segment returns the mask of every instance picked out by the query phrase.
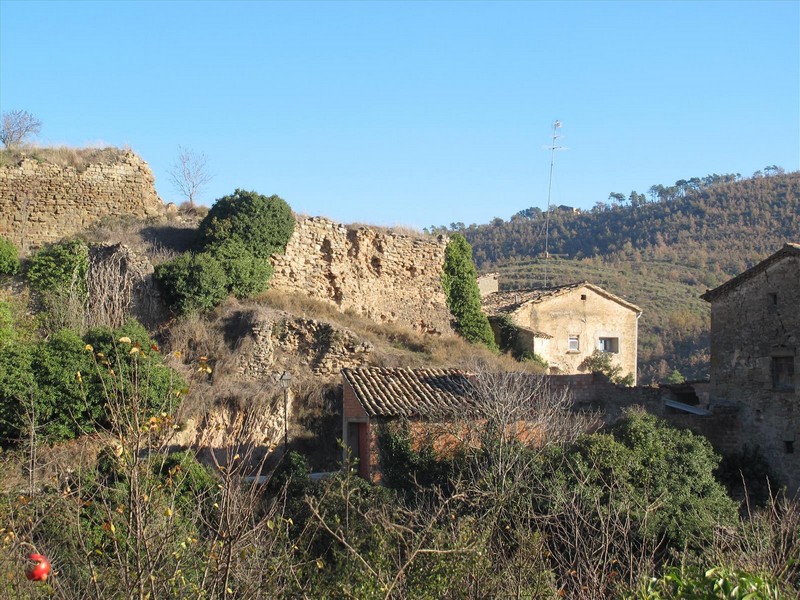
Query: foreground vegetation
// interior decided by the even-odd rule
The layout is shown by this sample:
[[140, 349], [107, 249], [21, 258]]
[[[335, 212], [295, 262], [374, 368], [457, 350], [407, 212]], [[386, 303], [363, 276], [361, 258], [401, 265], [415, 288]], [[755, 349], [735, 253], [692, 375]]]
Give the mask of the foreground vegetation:
[[[383, 431], [385, 486], [375, 486], [345, 471], [315, 483], [302, 456], [287, 453], [275, 469], [251, 460], [254, 448], [233, 443], [225, 455], [214, 455], [211, 468], [201, 465], [192, 454], [169, 449], [176, 425], [168, 413], [148, 417], [141, 400], [146, 378], [130, 389], [108, 387], [105, 443], [96, 461], [28, 493], [4, 493], [0, 499], [0, 594], [9, 598], [223, 598], [294, 597], [317, 598], [791, 598], [800, 591], [800, 512], [796, 504], [778, 496], [740, 520], [735, 504], [712, 474], [718, 460], [704, 439], [670, 428], [649, 415], [633, 412], [607, 432], [588, 433], [592, 418], [563, 412], [563, 403], [528, 377], [481, 374], [473, 417], [486, 423], [468, 443], [452, 446], [444, 455], [400, 420], [390, 424]], [[46, 583], [25, 581], [25, 555], [34, 550], [49, 557], [56, 572]], [[520, 419], [534, 423], [545, 435], [534, 444], [521, 444], [507, 426]], [[461, 428], [467, 415], [458, 415], [446, 427]], [[249, 483], [245, 475], [264, 476], [262, 485]]]

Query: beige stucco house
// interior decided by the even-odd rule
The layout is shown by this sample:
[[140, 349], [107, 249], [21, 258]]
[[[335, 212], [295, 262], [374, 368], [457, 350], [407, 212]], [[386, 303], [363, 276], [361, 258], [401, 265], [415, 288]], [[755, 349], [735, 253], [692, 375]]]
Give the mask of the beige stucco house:
[[712, 405], [723, 406], [728, 405], [738, 410], [741, 428], [737, 435], [735, 447], [759, 447], [776, 473], [791, 490], [800, 490], [800, 244], [788, 243], [779, 251], [715, 289], [708, 291], [701, 297], [711, 304], [711, 332], [710, 341], [711, 359], [709, 401]]
[[482, 306], [499, 338], [502, 323], [510, 321], [517, 330], [516, 341], [521, 350], [533, 351], [550, 365], [551, 373], [571, 374], [585, 371], [581, 364], [597, 350], [612, 354], [612, 362], [622, 367], [622, 376], [632, 375], [635, 383], [637, 371], [638, 320], [642, 312], [639, 307], [587, 281], [552, 288], [495, 292], [482, 297]]

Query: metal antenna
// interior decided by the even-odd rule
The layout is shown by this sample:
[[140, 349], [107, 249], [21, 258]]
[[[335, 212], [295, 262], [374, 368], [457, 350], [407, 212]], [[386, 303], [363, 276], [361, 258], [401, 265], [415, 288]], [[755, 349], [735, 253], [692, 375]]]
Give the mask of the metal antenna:
[[556, 140], [560, 137], [556, 132], [561, 126], [561, 122], [557, 119], [553, 124], [553, 133], [551, 146], [547, 147], [551, 152], [551, 158], [549, 178], [547, 204], [545, 227], [545, 249], [544, 289], [548, 287], [548, 274], [549, 252], [549, 218], [551, 206], [551, 198], [552, 182], [554, 166], [554, 159], [555, 151], [565, 149], [556, 145]]

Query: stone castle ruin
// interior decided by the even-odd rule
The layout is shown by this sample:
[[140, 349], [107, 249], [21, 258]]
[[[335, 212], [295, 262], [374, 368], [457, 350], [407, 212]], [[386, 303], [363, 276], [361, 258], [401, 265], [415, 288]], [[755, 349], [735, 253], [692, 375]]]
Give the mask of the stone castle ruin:
[[138, 218], [155, 217], [164, 213], [164, 205], [154, 189], [154, 177], [147, 163], [130, 151], [119, 151], [115, 160], [108, 164], [89, 164], [84, 168], [64, 167], [25, 157], [16, 164], [0, 166], [0, 235], [14, 243], [24, 256], [44, 245], [76, 234], [99, 222], [103, 217], [128, 215]]
[[[301, 218], [283, 255], [272, 257], [275, 270], [270, 286], [276, 290], [297, 293], [332, 304], [342, 311], [350, 311], [380, 323], [399, 323], [425, 333], [452, 333], [449, 312], [440, 279], [444, 262], [446, 238], [424, 239], [377, 229], [348, 227], [323, 218]], [[46, 244], [76, 235], [109, 216], [129, 216], [140, 219], [165, 215], [166, 208], [155, 191], [153, 174], [145, 161], [130, 151], [110, 151], [112, 159], [80, 168], [59, 166], [24, 157], [17, 163], [0, 166], [0, 235], [14, 243], [24, 257]], [[143, 272], [152, 273], [152, 267], [145, 266]]]

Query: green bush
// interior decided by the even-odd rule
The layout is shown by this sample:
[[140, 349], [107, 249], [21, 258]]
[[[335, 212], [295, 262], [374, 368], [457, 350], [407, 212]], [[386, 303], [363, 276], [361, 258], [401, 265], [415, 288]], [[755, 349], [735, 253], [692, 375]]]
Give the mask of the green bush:
[[88, 247], [82, 240], [73, 240], [66, 242], [54, 244], [44, 247], [31, 258], [27, 273], [27, 278], [34, 290], [40, 293], [74, 290], [86, 294], [86, 279], [88, 271]]
[[35, 344], [16, 343], [0, 349], [0, 443], [5, 446], [13, 445], [28, 434], [33, 423], [39, 438], [48, 442], [67, 440], [109, 425], [109, 401], [114, 403], [113, 409], [131, 413], [136, 410], [140, 419], [145, 419], [154, 414], [172, 410], [177, 391], [185, 388], [185, 382], [165, 365], [144, 328], [136, 322], [130, 322], [115, 331], [104, 328], [90, 330], [83, 339], [72, 330], [62, 330]]
[[0, 236], [0, 275], [12, 275], [17, 273], [19, 269], [19, 254], [18, 250], [14, 244]]
[[456, 331], [469, 342], [482, 344], [494, 351], [497, 347], [489, 321], [481, 309], [480, 292], [477, 283], [477, 273], [472, 258], [472, 248], [461, 234], [454, 234], [446, 247], [442, 283], [446, 295], [448, 307], [454, 318]]
[[592, 355], [586, 358], [580, 365], [580, 369], [594, 373], [600, 373], [606, 376], [613, 383], [617, 385], [634, 386], [634, 378], [632, 374], [622, 375], [622, 368], [619, 364], [614, 364], [612, 354], [608, 352], [604, 352], [600, 350], [595, 350]]
[[235, 238], [211, 247], [210, 252], [222, 265], [226, 273], [228, 291], [240, 299], [256, 295], [266, 290], [273, 271], [272, 266], [268, 259], [258, 257], [248, 250], [241, 240]]
[[[98, 376], [85, 378], [90, 399], [103, 406], [110, 400], [117, 402], [131, 410], [134, 399], [141, 417], [171, 411], [175, 407], [176, 392], [186, 387], [185, 381], [166, 365], [155, 344], [144, 327], [135, 320], [129, 320], [120, 328], [113, 330], [103, 327], [90, 330], [84, 337], [84, 341], [91, 347], [99, 369]], [[102, 425], [108, 424], [103, 420]]]
[[222, 263], [211, 253], [205, 252], [197, 254], [188, 253], [156, 266], [155, 277], [165, 294], [168, 303], [180, 314], [185, 314], [212, 309], [222, 302], [228, 295], [228, 279]]
[[669, 567], [661, 578], [652, 578], [645, 588], [634, 597], [643, 600], [663, 600], [672, 599], [693, 600], [779, 600], [783, 595], [780, 584], [775, 578], [767, 574], [761, 574], [723, 567], [715, 567], [708, 569], [693, 567]]
[[0, 348], [0, 446], [5, 447], [14, 445], [19, 441], [25, 430], [25, 426], [29, 413], [29, 408], [32, 404], [37, 394], [37, 389], [31, 366], [31, 348], [24, 344], [14, 344]]
[[268, 259], [271, 255], [284, 252], [286, 245], [294, 230], [295, 220], [289, 205], [277, 195], [267, 197], [257, 193], [237, 189], [233, 194], [217, 200], [199, 226], [198, 237], [198, 251], [203, 251], [232, 240], [240, 241], [256, 258]]
[[94, 430], [102, 418], [104, 403], [94, 394], [89, 394], [81, 380], [86, 376], [90, 377], [95, 369], [91, 356], [85, 349], [85, 344], [78, 334], [70, 330], [63, 330], [54, 334], [47, 340], [36, 345], [33, 351], [31, 366], [37, 384], [36, 409], [40, 432], [49, 442], [70, 439]]
[[553, 473], [543, 479], [548, 487], [555, 481], [562, 481], [575, 497], [592, 498], [612, 513], [617, 508], [631, 515], [633, 537], [680, 551], [686, 547], [698, 548], [710, 538], [715, 527], [736, 524], [736, 506], [713, 474], [720, 460], [707, 440], [688, 431], [675, 429], [652, 415], [639, 411], [630, 411], [607, 432], [587, 435], [565, 449], [554, 448], [543, 471]]
[[11, 305], [7, 301], [0, 300], [0, 348], [12, 342], [16, 337], [16, 332], [14, 324], [14, 317]]

